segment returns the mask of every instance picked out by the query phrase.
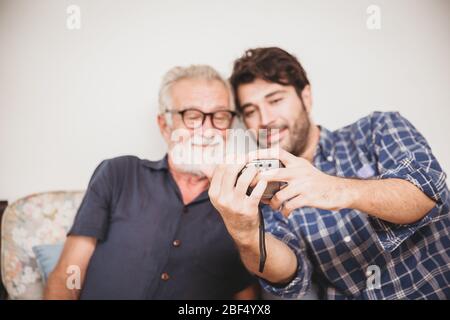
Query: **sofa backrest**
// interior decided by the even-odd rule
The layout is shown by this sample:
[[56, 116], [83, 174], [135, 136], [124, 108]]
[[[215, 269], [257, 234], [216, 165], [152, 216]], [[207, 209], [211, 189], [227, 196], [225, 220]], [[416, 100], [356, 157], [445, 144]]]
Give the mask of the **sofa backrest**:
[[1, 238], [1, 270], [2, 280], [7, 291], [9, 299], [42, 299], [44, 284], [36, 263], [36, 259], [32, 248], [37, 245], [61, 243], [65, 241], [67, 231], [72, 225], [75, 215], [84, 195], [84, 191], [58, 191], [35, 194], [18, 200], [8, 206], [3, 214]]

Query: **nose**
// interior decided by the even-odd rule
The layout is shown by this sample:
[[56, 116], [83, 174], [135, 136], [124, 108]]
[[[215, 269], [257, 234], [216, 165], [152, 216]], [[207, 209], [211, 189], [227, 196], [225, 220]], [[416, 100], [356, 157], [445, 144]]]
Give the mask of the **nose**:
[[260, 110], [261, 124], [260, 122], [261, 127], [266, 127], [267, 125], [275, 120], [274, 117], [273, 113], [269, 110], [271, 109], [267, 107], [261, 107]]
[[212, 119], [212, 115], [207, 115], [205, 118], [203, 125], [203, 128], [206, 129], [213, 128]]

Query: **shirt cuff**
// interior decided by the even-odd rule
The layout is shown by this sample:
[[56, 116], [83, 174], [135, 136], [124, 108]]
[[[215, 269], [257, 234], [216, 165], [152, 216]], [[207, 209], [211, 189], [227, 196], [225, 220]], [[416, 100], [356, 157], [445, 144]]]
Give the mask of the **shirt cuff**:
[[77, 224], [78, 225], [73, 225], [72, 227], [67, 234], [67, 236], [73, 235], [90, 237], [95, 238], [100, 242], [104, 241], [106, 237], [106, 231], [98, 228], [84, 226]]
[[429, 197], [436, 201], [436, 205], [420, 220], [411, 224], [397, 224], [388, 222], [372, 216], [369, 219], [383, 249], [390, 252], [394, 251], [400, 244], [411, 236], [419, 229], [427, 225], [432, 222], [439, 220], [442, 216], [441, 212], [445, 212], [445, 207], [448, 206], [445, 200], [441, 199], [439, 189], [433, 181], [441, 181], [445, 185], [445, 174], [441, 173], [432, 179], [433, 172], [428, 172], [418, 165], [414, 159], [406, 158], [399, 162], [401, 165], [397, 168], [392, 170], [388, 170], [378, 177], [380, 179], [394, 178], [409, 181], [417, 187]]
[[291, 234], [280, 234], [278, 230], [271, 230], [271, 234], [278, 239], [289, 246], [293, 251], [297, 258], [297, 269], [294, 277], [289, 283], [281, 285], [272, 283], [260, 278], [259, 281], [263, 289], [274, 295], [287, 299], [297, 299], [302, 297], [309, 293], [311, 285], [311, 269], [308, 260], [302, 253], [299, 248], [299, 239]]

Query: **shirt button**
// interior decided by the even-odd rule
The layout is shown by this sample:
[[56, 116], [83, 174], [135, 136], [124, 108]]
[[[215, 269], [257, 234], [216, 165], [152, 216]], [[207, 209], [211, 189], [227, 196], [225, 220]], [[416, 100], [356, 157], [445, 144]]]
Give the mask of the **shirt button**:
[[188, 213], [188, 209], [186, 205], [185, 208], [184, 206], [182, 211], [184, 212], [182, 213]]
[[165, 281], [169, 280], [169, 278], [170, 278], [168, 273], [165, 272], [161, 274], [161, 279]]
[[173, 242], [173, 246], [175, 247], [179, 247], [181, 243], [181, 241], [177, 239], [178, 240], [174, 240]]
[[351, 241], [351, 237], [349, 236], [345, 236], [344, 239], [344, 241], [348, 243], [349, 242]]
[[328, 162], [332, 162], [333, 161], [333, 157], [330, 155], [328, 156], [326, 157], [328, 158], [326, 158]]

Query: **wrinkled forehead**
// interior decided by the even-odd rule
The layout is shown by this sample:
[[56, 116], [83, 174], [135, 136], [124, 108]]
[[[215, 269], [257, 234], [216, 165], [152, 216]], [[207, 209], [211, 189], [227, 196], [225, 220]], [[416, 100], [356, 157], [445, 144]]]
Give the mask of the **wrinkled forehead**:
[[190, 79], [182, 79], [173, 84], [170, 91], [173, 108], [179, 110], [189, 108], [196, 108], [201, 110], [204, 112], [211, 112], [217, 110], [231, 110], [230, 101], [230, 95], [228, 89], [223, 82], [216, 80]]

